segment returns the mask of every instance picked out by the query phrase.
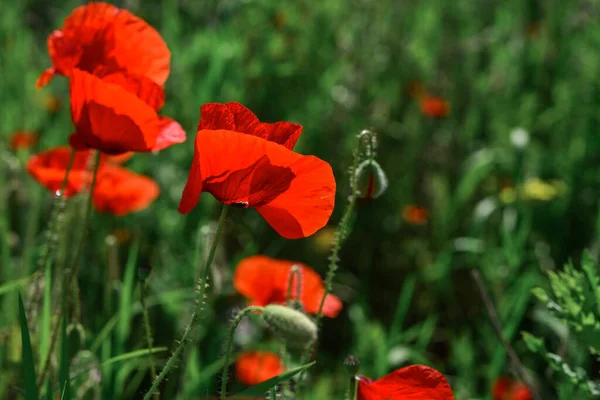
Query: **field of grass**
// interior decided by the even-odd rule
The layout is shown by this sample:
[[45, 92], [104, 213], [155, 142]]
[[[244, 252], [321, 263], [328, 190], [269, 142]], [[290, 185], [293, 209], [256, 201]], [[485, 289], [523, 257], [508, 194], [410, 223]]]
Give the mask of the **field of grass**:
[[[345, 399], [350, 379], [343, 360], [350, 354], [360, 358], [360, 374], [375, 379], [406, 365], [426, 364], [445, 374], [456, 399], [519, 400], [514, 397], [493, 398], [492, 387], [503, 376], [526, 382], [537, 399], [588, 399], [600, 395], [598, 361], [600, 329], [600, 286], [595, 261], [600, 253], [600, 1], [472, 0], [299, 0], [287, 2], [272, 0], [125, 0], [115, 3], [148, 21], [162, 36], [173, 54], [163, 113], [177, 120], [187, 132], [187, 141], [155, 153], [136, 153], [125, 165], [132, 170], [152, 177], [160, 186], [160, 196], [146, 209], [120, 217], [93, 211], [85, 229], [86, 193], [62, 201], [29, 176], [24, 166], [31, 154], [66, 143], [74, 130], [69, 107], [69, 81], [60, 76], [42, 90], [36, 90], [36, 77], [51, 64], [45, 40], [82, 1], [28, 1], [3, 3], [0, 26], [0, 399], [32, 399], [30, 389], [47, 369], [39, 394], [45, 398], [99, 399], [142, 399], [153, 383], [152, 368], [163, 369], [195, 309], [196, 283], [215, 237], [221, 205], [206, 192], [193, 212], [182, 216], [177, 209], [194, 154], [194, 140], [202, 103], [240, 102], [264, 121], [293, 121], [305, 127], [293, 151], [317, 156], [332, 166], [337, 185], [335, 208], [327, 226], [309, 237], [290, 241], [277, 234], [255, 210], [230, 207], [213, 261], [204, 305], [180, 355], [159, 388], [161, 399], [199, 399], [218, 395], [230, 322], [248, 303], [231, 281], [238, 263], [251, 254], [301, 262], [326, 277], [336, 230], [345, 217], [346, 229], [332, 291], [344, 304], [338, 317], [322, 319], [310, 368], [296, 381], [282, 385], [299, 399]], [[376, 159], [387, 175], [388, 189], [376, 199], [359, 199], [346, 215], [354, 194], [350, 175], [358, 135], [364, 128], [376, 133]], [[233, 358], [249, 350], [281, 351], [281, 341], [253, 315], [239, 323], [234, 339]], [[427, 95], [448, 101], [449, 113], [435, 118], [421, 109]], [[33, 147], [14, 149], [10, 143], [16, 131], [33, 131], [40, 139]], [[233, 362], [226, 393], [240, 393], [246, 386], [237, 379]], [[290, 351], [287, 367], [300, 366], [302, 351]], [[147, 280], [139, 280], [140, 267], [152, 266]], [[77, 266], [77, 280], [65, 286], [73, 266]], [[149, 358], [146, 324], [151, 332], [153, 351]], [[70, 377], [70, 392], [65, 396], [63, 377]], [[22, 332], [28, 332], [32, 351], [27, 348]], [[574, 267], [560, 274], [569, 261]]]

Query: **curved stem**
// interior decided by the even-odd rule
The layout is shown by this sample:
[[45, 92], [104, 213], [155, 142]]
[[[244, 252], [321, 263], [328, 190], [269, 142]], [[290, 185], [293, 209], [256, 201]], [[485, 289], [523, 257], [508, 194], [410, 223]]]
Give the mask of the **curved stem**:
[[[97, 150], [94, 160], [93, 175], [91, 185], [89, 189], [88, 198], [86, 203], [85, 216], [83, 222], [82, 232], [70, 270], [68, 277], [63, 283], [64, 286], [61, 291], [63, 298], [61, 302], [62, 305], [65, 296], [69, 293], [70, 286], [77, 274], [78, 268], [83, 252], [84, 243], [87, 236], [89, 224], [91, 217], [93, 195], [93, 191], [95, 187], [100, 163], [101, 152]], [[50, 364], [50, 358], [54, 349], [58, 335], [59, 328], [63, 317], [65, 307], [60, 307], [56, 323], [51, 336], [50, 346], [48, 351], [42, 372], [39, 376], [37, 382], [38, 388], [44, 381], [45, 377], [48, 372]]]
[[262, 311], [264, 307], [256, 306], [249, 306], [238, 313], [232, 322], [231, 327], [229, 333], [225, 356], [224, 363], [221, 380], [222, 380], [221, 387], [221, 400], [225, 400], [226, 396], [226, 392], [228, 376], [228, 372], [231, 355], [231, 351], [233, 344], [233, 340], [236, 328], [241, 321], [245, 315], [253, 311]]
[[[289, 305], [291, 305], [293, 300], [297, 303], [301, 302], [302, 287], [302, 272], [300, 266], [293, 264], [290, 270], [290, 275], [288, 281], [287, 289], [286, 302]], [[296, 277], [296, 292], [295, 299], [292, 299], [293, 290], [294, 282], [294, 277]]]
[[224, 226], [228, 209], [228, 206], [224, 204], [219, 218], [218, 227], [206, 262], [202, 270], [196, 286], [196, 295], [195, 302], [190, 320], [184, 331], [179, 343], [171, 356], [159, 374], [155, 379], [151, 387], [142, 400], [149, 400], [169, 371], [173, 368], [176, 361], [183, 349], [190, 333], [192, 331], [198, 317], [197, 308], [204, 300], [206, 288], [206, 280], [209, 273], [210, 269]]
[[[140, 298], [142, 309], [143, 318], [147, 343], [148, 343], [148, 356], [150, 360], [150, 367], [152, 378], [153, 380], [157, 374], [155, 361], [153, 355], [153, 338], [151, 329], [149, 319], [148, 311], [146, 305], [146, 288], [144, 282], [140, 281]], [[155, 391], [154, 396], [154, 400], [159, 400], [159, 393]]]

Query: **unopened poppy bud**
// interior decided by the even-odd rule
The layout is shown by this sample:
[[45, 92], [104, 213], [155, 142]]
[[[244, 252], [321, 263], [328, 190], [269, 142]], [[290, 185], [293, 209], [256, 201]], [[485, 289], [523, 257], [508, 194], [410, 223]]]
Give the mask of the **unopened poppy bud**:
[[273, 330], [285, 340], [288, 345], [293, 346], [301, 346], [316, 339], [317, 335], [317, 328], [314, 322], [307, 316], [301, 312], [285, 306], [272, 304], [264, 307], [262, 315], [266, 323], [270, 325]]
[[146, 282], [145, 281], [149, 276], [152, 270], [151, 266], [149, 265], [143, 264], [138, 267], [137, 272], [138, 279], [142, 282]]
[[370, 159], [361, 163], [357, 168], [355, 172], [356, 186], [356, 195], [360, 198], [374, 199], [380, 196], [386, 189], [388, 185], [388, 181], [385, 173], [379, 164], [374, 160]]
[[353, 376], [358, 374], [360, 369], [360, 362], [359, 358], [353, 355], [350, 355], [345, 358], [344, 363], [346, 370], [349, 374]]

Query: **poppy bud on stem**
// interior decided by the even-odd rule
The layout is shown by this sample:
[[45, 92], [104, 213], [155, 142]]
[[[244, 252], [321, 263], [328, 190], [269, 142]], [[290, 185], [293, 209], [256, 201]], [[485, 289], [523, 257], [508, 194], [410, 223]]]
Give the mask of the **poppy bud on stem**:
[[[349, 170], [351, 193], [349, 202], [338, 226], [333, 243], [325, 284], [325, 288], [315, 320], [315, 324], [318, 331], [323, 314], [323, 309], [326, 297], [332, 290], [333, 279], [338, 268], [339, 258], [339, 254], [342, 245], [348, 234], [348, 225], [354, 208], [356, 203], [358, 193], [357, 188], [357, 176], [356, 172], [361, 158], [365, 156], [374, 160], [376, 143], [374, 133], [369, 130], [363, 130], [357, 137], [357, 142], [353, 157], [353, 163]], [[305, 364], [311, 356], [312, 351], [316, 338], [306, 345], [300, 364]], [[301, 382], [302, 372], [298, 376], [298, 382]]]
[[233, 340], [236, 328], [246, 314], [255, 311], [263, 311], [263, 307], [257, 306], [249, 306], [238, 313], [232, 322], [230, 327], [223, 368], [222, 374], [221, 393], [221, 400], [224, 400], [226, 397], [226, 393], [228, 377], [228, 371], [230, 362], [232, 346], [233, 346]]
[[302, 312], [286, 306], [274, 304], [270, 304], [263, 308], [263, 319], [285, 342], [291, 346], [301, 346], [314, 341], [317, 336], [317, 328], [312, 319]]

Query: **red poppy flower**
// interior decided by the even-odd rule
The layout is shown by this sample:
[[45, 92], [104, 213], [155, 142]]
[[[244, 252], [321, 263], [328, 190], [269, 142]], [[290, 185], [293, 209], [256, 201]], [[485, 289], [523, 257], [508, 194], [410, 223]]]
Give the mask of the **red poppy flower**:
[[513, 379], [509, 377], [499, 377], [494, 384], [492, 392], [494, 400], [532, 400], [532, 396], [527, 386], [521, 382], [518, 382]]
[[450, 103], [442, 98], [433, 97], [429, 96], [426, 96], [420, 99], [420, 108], [423, 114], [427, 116], [439, 118], [445, 117], [450, 114]]
[[451, 387], [441, 373], [432, 368], [421, 365], [413, 365], [395, 371], [378, 380], [374, 381], [368, 378], [360, 377], [358, 385], [357, 400], [453, 400], [454, 398]]
[[147, 208], [158, 196], [161, 191], [155, 181], [145, 176], [139, 175], [125, 168], [114, 165], [106, 164], [101, 167], [97, 180], [93, 195], [93, 200], [94, 206], [97, 211], [110, 213], [117, 216], [121, 216]]
[[72, 69], [70, 84], [72, 117], [77, 129], [68, 141], [76, 149], [93, 148], [109, 154], [118, 154], [130, 151], [145, 152], [159, 150], [176, 143], [184, 142], [186, 138], [185, 133], [179, 124], [172, 119], [160, 116], [156, 112], [164, 102], [164, 94], [161, 88], [150, 80], [142, 76], [130, 75], [119, 72], [98, 77], [77, 69]]
[[170, 51], [158, 32], [144, 21], [127, 11], [106, 3], [98, 2], [78, 7], [65, 20], [62, 28], [53, 32], [48, 38], [47, 43], [53, 67], [44, 71], [37, 80], [36, 86], [40, 88], [49, 83], [55, 74], [68, 75], [74, 67], [94, 74], [98, 68], [107, 67], [115, 71], [120, 70], [145, 76], [160, 85], [164, 85], [170, 72]]
[[236, 375], [238, 380], [244, 384], [249, 386], [261, 383], [278, 375], [284, 372], [284, 367], [282, 362], [279, 357], [275, 353], [254, 351], [242, 354], [236, 361]]
[[418, 225], [422, 225], [427, 223], [429, 214], [427, 209], [423, 207], [415, 205], [406, 205], [403, 209], [402, 214], [402, 218], [407, 222], [411, 224]]
[[329, 164], [313, 156], [304, 156], [291, 151], [301, 130], [300, 125], [285, 123], [266, 124], [258, 122], [255, 116], [242, 106], [235, 103], [225, 105], [211, 104], [202, 107], [202, 116], [196, 138], [195, 153], [190, 172], [178, 210], [183, 214], [190, 212], [196, 205], [202, 192], [209, 192], [218, 200], [226, 204], [245, 208], [254, 207], [281, 236], [292, 239], [310, 236], [326, 224], [333, 210], [335, 197], [335, 180]]
[[35, 133], [27, 131], [16, 131], [12, 136], [10, 140], [10, 146], [13, 150], [26, 149], [31, 148], [36, 145], [38, 141], [38, 137]]
[[[286, 302], [291, 270], [292, 266], [296, 265], [300, 267], [302, 276], [300, 300], [308, 313], [316, 314], [325, 291], [322, 279], [317, 273], [308, 266], [290, 261], [273, 259], [263, 255], [256, 255], [245, 258], [237, 265], [233, 280], [234, 286], [237, 291], [250, 299], [252, 305], [264, 306], [270, 304], [282, 304]], [[329, 317], [336, 317], [342, 308], [342, 302], [336, 295], [328, 294], [324, 303], [323, 314]], [[297, 291], [297, 274], [292, 280], [292, 299], [298, 298]]]
[[[29, 174], [41, 184], [53, 193], [60, 191], [66, 172], [72, 149], [67, 146], [61, 146], [46, 150], [31, 156], [28, 160], [26, 167]], [[91, 151], [77, 151], [69, 174], [64, 196], [69, 197], [76, 194], [91, 183], [91, 173], [89, 173], [89, 167]], [[121, 162], [123, 157], [119, 158], [103, 155], [100, 160], [102, 164], [110, 162]]]

